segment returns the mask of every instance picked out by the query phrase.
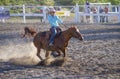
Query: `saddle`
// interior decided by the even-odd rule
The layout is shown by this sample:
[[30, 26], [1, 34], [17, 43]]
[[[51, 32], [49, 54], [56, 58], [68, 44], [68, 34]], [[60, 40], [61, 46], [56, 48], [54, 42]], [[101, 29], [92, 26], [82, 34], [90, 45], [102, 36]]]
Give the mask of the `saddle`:
[[[42, 36], [48, 38], [48, 40], [49, 40], [52, 34], [51, 28], [49, 32], [47, 31], [42, 32]], [[62, 32], [63, 31], [59, 28], [57, 28], [57, 33], [55, 37], [56, 38], [60, 36]]]
[[[59, 28], [55, 28], [57, 29], [57, 33], [55, 37], [55, 38], [59, 37], [62, 32], [61, 28], [57, 27]], [[52, 33], [52, 29], [50, 29], [49, 40], [50, 38]]]

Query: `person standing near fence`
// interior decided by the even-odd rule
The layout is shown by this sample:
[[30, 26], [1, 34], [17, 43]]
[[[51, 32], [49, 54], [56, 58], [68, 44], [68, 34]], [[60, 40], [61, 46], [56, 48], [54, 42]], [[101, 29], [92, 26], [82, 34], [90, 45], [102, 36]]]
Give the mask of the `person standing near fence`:
[[[106, 5], [104, 9], [105, 14], [107, 14], [108, 14], [108, 7]], [[108, 16], [106, 15], [105, 18], [105, 22], [108, 22]]]
[[63, 23], [61, 19], [56, 15], [55, 16], [55, 12], [56, 12], [54, 8], [50, 8], [48, 16], [48, 20], [51, 26], [50, 30], [52, 33], [49, 43], [49, 46], [52, 46], [54, 41], [55, 36], [57, 33], [57, 32], [61, 31], [60, 26], [59, 28], [59, 23]]
[[[85, 13], [89, 13], [90, 15], [90, 10], [91, 12], [90, 8], [90, 4], [88, 0], [86, 0], [85, 7]], [[90, 22], [90, 17], [88, 14], [86, 17], [87, 23]]]
[[85, 4], [85, 11], [86, 13], [90, 13], [90, 4], [88, 0], [87, 0]]
[[[98, 22], [98, 16], [96, 15], [93, 16], [93, 21], [94, 23]], [[92, 10], [93, 14], [97, 14], [97, 7], [92, 7]]]
[[[99, 9], [99, 13], [102, 14], [103, 14], [104, 10], [101, 6]], [[100, 22], [104, 22], [104, 16], [102, 15], [100, 15]]]

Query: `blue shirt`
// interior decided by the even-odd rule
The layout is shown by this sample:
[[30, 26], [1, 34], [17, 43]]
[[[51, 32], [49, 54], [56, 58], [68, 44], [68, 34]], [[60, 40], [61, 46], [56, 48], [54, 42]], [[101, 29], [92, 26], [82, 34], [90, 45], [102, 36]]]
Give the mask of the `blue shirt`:
[[55, 16], [49, 15], [48, 16], [48, 20], [52, 28], [53, 27], [58, 27], [60, 25], [57, 23], [62, 23], [62, 21], [58, 16], [54, 15]]

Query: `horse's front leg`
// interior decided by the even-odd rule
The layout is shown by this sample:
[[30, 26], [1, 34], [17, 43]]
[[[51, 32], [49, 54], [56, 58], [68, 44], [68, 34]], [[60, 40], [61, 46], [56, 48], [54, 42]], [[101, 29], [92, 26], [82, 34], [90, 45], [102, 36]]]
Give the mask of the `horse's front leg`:
[[46, 54], [45, 55], [46, 59], [50, 58], [50, 56], [51, 52], [46, 50]]
[[41, 49], [39, 48], [37, 48], [37, 55], [39, 58], [39, 59], [43, 60], [41, 56], [40, 55]]
[[67, 56], [65, 49], [64, 49], [62, 50], [61, 50], [63, 54], [63, 57], [66, 58]]
[[61, 50], [63, 54], [63, 58], [65, 62], [67, 59], [67, 55], [65, 49], [64, 49], [62, 50]]

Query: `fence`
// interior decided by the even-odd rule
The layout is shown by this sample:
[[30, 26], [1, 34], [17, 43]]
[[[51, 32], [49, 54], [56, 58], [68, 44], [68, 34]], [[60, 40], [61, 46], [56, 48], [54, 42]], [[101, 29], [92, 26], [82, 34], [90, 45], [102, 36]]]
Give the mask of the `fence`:
[[[108, 17], [108, 19], [109, 21], [107, 22], [113, 22], [114, 19], [114, 22], [120, 22], [120, 6], [115, 5], [111, 5], [107, 6], [109, 10], [109, 11], [106, 15], [105, 13], [101, 13], [99, 12], [100, 6], [98, 5], [94, 6], [98, 9], [96, 13], [94, 14], [91, 10], [90, 13], [86, 13], [85, 10], [85, 5], [77, 5], [76, 3], [76, 6], [54, 6], [55, 8], [56, 9], [60, 7], [61, 7], [61, 10], [60, 11], [63, 11], [61, 12], [60, 13], [65, 14], [69, 14], [70, 15], [59, 16], [65, 21], [69, 20], [67, 21], [71, 22], [78, 23], [88, 23], [87, 19], [88, 20], [87, 16], [88, 18], [89, 16], [89, 23], [100, 23], [100, 20], [101, 16]], [[22, 18], [22, 20], [21, 18], [22, 22], [26, 23], [28, 22], [27, 19], [28, 19], [27, 17], [29, 17], [29, 20], [30, 18], [31, 20], [30, 16], [31, 17], [37, 17], [40, 21], [45, 22], [47, 22], [47, 8], [50, 6], [28, 6], [22, 5], [24, 6], [0, 6], [3, 7], [6, 9], [9, 9], [10, 13], [10, 17], [8, 18], [1, 18], [4, 20], [5, 23], [5, 19], [7, 21], [6, 22], [8, 21], [6, 19], [11, 19], [12, 17], [16, 17], [14, 18], [18, 17]], [[96, 16], [97, 20], [98, 21], [94, 21]], [[104, 6], [102, 5], [102, 7], [106, 7]], [[58, 14], [59, 14], [59, 12], [58, 10]], [[63, 13], [66, 12], [68, 13]], [[91, 7], [93, 7], [92, 5]], [[69, 19], [66, 19], [67, 18]]]
[[5, 20], [3, 19], [8, 19], [10, 16], [9, 10], [5, 10], [2, 6], [0, 9], [0, 20], [4, 22]]
[[84, 10], [80, 10], [86, 7], [83, 5], [76, 5], [75, 10], [75, 22], [77, 23], [81, 22], [85, 22], [88, 23], [87, 18], [88, 17], [89, 17], [89, 21], [90, 23], [94, 23], [95, 16], [97, 19], [97, 21], [95, 22], [100, 23], [101, 17], [101, 16], [105, 18], [106, 17], [108, 17], [108, 22], [112, 22], [112, 17], [113, 19], [117, 17], [117, 22], [120, 22], [120, 6], [114, 5], [105, 6], [107, 5], [102, 6], [104, 5], [101, 6], [103, 7], [107, 7], [108, 9], [108, 13], [102, 12], [104, 13], [100, 13], [99, 11], [101, 7], [100, 5], [92, 6], [90, 6], [91, 8], [96, 7], [97, 8], [97, 12], [95, 13], [91, 11], [88, 13], [84, 11], [86, 10], [82, 11]]

